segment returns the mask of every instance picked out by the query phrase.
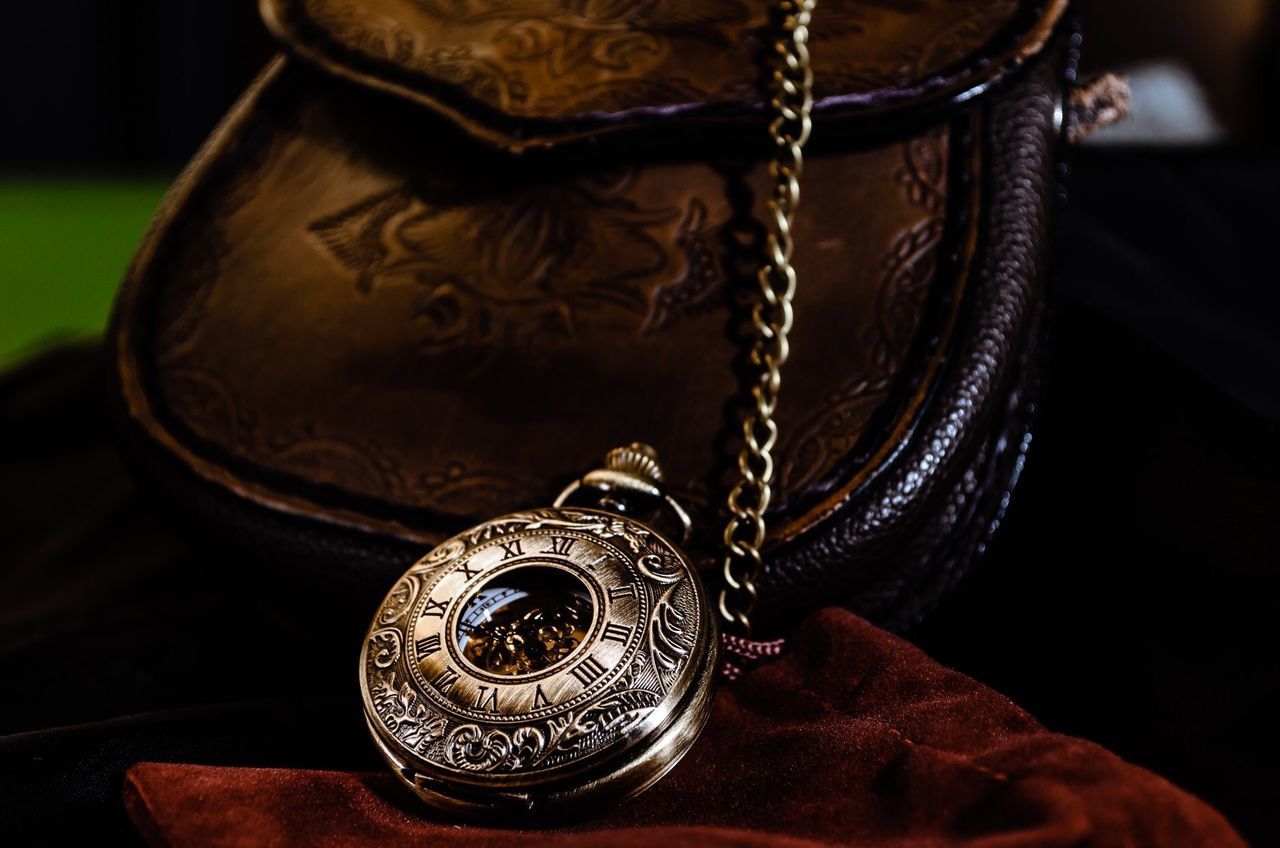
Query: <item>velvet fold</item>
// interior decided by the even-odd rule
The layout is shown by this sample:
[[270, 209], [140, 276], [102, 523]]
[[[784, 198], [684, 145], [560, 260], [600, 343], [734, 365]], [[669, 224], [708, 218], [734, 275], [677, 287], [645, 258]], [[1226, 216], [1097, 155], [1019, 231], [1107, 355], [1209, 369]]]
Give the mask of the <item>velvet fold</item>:
[[918, 846], [1121, 846], [1136, 845], [1228, 846], [1244, 844], [1218, 813], [1165, 780], [1086, 741], [1050, 732], [1008, 699], [975, 681], [936, 663], [913, 646], [844, 611], [825, 610], [800, 627], [783, 657], [747, 671], [719, 692], [709, 727], [685, 759], [649, 793], [581, 822], [548, 830], [503, 828], [450, 821], [424, 807], [389, 774], [139, 763], [128, 772], [123, 792], [131, 818], [149, 843], [159, 845], [358, 845], [557, 846], [720, 845], [785, 846], [855, 844], [866, 848]]

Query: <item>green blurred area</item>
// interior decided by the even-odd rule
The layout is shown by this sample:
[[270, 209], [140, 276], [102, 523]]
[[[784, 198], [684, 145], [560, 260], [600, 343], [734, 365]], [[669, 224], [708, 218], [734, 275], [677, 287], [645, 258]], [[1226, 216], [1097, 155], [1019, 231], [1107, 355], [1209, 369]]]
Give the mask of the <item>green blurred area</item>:
[[56, 339], [83, 337], [101, 332], [107, 320], [113, 296], [129, 260], [170, 182], [169, 178], [141, 179], [0, 179], [0, 366], [6, 365]]

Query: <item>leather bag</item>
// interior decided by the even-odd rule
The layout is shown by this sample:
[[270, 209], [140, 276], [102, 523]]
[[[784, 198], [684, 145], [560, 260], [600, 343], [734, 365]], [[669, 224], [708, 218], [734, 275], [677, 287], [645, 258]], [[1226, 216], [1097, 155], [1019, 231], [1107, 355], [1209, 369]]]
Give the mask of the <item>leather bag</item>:
[[[111, 367], [123, 439], [140, 475], [194, 525], [275, 573], [300, 568], [363, 616], [391, 579], [428, 546], [495, 514], [544, 503], [608, 449], [637, 439], [653, 444], [700, 531], [690, 548], [713, 566], [737, 447], [742, 335], [762, 239], [768, 153], [761, 79], [770, 5], [760, 0], [556, 0], [262, 0], [262, 13], [282, 52], [243, 96], [173, 188], [122, 285], [111, 326]], [[797, 317], [778, 415], [781, 437], [760, 613], [776, 624], [836, 601], [887, 627], [902, 628], [927, 611], [981, 549], [1004, 509], [1028, 443], [1066, 101], [1079, 45], [1064, 0], [822, 0], [814, 14], [815, 120], [796, 225]]]

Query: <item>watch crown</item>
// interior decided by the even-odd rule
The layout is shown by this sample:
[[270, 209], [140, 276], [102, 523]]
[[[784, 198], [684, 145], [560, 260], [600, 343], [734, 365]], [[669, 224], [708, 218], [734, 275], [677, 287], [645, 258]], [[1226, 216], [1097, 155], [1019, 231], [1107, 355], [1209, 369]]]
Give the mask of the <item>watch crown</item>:
[[635, 442], [629, 445], [611, 450], [605, 457], [605, 467], [609, 470], [637, 477], [655, 483], [662, 482], [663, 476], [656, 450], [647, 444]]
[[[683, 542], [688, 540], [692, 523], [687, 513], [669, 493], [665, 492], [661, 484], [664, 476], [655, 449], [643, 443], [635, 442], [610, 451], [605, 457], [604, 466], [588, 473], [565, 488], [554, 502], [556, 508], [562, 507], [581, 489], [595, 490], [596, 496], [595, 506], [621, 513], [631, 512], [632, 507], [625, 502], [631, 496], [654, 499], [678, 520]], [[623, 496], [618, 499], [612, 492]]]

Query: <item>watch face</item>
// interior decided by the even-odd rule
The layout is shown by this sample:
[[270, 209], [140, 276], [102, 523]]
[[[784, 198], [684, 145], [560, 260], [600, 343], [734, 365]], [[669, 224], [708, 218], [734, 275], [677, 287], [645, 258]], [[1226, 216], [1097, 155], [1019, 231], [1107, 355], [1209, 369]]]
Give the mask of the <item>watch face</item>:
[[[607, 786], [616, 769], [620, 791], [668, 767], [687, 745], [683, 734], [675, 745], [666, 734], [705, 719], [715, 652], [713, 627], [700, 583], [684, 555], [667, 540], [638, 521], [591, 509], [548, 509], [504, 517], [478, 527], [436, 548], [401, 578], [382, 605], [366, 640], [361, 670], [366, 716], [383, 754], [420, 795], [444, 806], [483, 805], [483, 786], [493, 786], [496, 805], [512, 798], [549, 798], [582, 794], [580, 774], [591, 772], [590, 787]], [[646, 769], [626, 769], [626, 762], [650, 758], [656, 764]]]
[[562, 662], [572, 656], [590, 632], [594, 617], [594, 607], [588, 587], [569, 571], [555, 566], [531, 565], [503, 573], [484, 584], [462, 602], [456, 637], [461, 654], [475, 669], [492, 674], [514, 676], [536, 673]]

